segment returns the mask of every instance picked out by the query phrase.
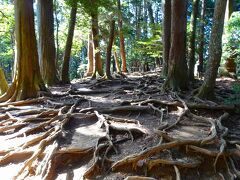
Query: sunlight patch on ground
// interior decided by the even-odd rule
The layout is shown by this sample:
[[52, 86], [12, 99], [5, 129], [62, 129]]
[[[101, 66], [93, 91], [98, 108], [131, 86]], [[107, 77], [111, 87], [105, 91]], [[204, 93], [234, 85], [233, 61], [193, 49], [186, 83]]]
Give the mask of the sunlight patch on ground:
[[29, 135], [29, 136], [18, 138], [10, 139], [12, 140], [1, 139], [1, 136], [0, 139], [0, 143], [1, 145], [0, 150], [6, 150], [6, 149], [19, 147], [21, 145], [37, 137], [35, 136], [37, 135]]
[[[194, 138], [194, 134], [187, 132], [180, 131], [176, 130], [171, 131], [174, 133], [172, 133], [174, 137], [181, 138], [191, 139]], [[198, 134], [196, 137], [198, 138]]]
[[184, 109], [180, 107], [177, 106], [177, 110], [176, 111], [172, 111], [168, 113], [170, 114], [180, 116], [182, 113]]
[[89, 126], [77, 128], [76, 131], [78, 133], [82, 134], [86, 136], [101, 137], [106, 135], [106, 131], [105, 133], [102, 129], [99, 129], [98, 125], [94, 124]]
[[78, 180], [83, 179], [83, 176], [87, 169], [87, 167], [85, 166], [83, 166], [79, 168], [74, 170], [74, 175], [73, 180]]
[[66, 180], [67, 178], [67, 173], [62, 173], [64, 174], [59, 174], [57, 178], [55, 179], [58, 180]]
[[19, 163], [21, 164], [9, 164], [6, 166], [1, 166], [0, 169], [0, 173], [1, 177], [0, 179], [5, 180], [12, 180], [14, 176], [16, 176], [21, 167], [22, 167], [23, 163]]
[[[73, 172], [69, 172], [69, 174], [74, 173], [72, 174], [73, 178], [71, 179], [76, 180], [82, 180], [83, 178], [83, 176], [85, 172], [87, 169], [87, 167], [85, 166], [83, 166], [77, 169], [74, 169]], [[57, 178], [55, 179], [58, 180], [64, 180], [69, 179], [67, 176], [67, 172], [65, 173], [59, 174]]]
[[102, 103], [100, 102], [105, 103], [116, 103], [117, 101], [121, 102], [118, 100], [114, 99], [114, 100], [107, 98], [105, 98], [101, 96], [92, 96], [88, 99], [94, 101], [95, 101], [99, 103]]
[[217, 82], [222, 81], [226, 81], [235, 82], [236, 80], [232, 78], [224, 77], [220, 77], [222, 78], [217, 78], [216, 80]]

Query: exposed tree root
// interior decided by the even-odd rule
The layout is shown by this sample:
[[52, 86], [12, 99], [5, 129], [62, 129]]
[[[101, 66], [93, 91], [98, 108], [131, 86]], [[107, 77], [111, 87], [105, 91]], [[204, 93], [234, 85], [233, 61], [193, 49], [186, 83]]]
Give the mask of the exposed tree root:
[[124, 179], [125, 180], [157, 180], [154, 178], [148, 177], [134, 176], [129, 176]]
[[[55, 179], [59, 172], [65, 172], [70, 179], [74, 176], [74, 170], [81, 165], [88, 164], [82, 178], [93, 179], [100, 178], [110, 172], [132, 172], [124, 175], [126, 180], [150, 180], [159, 179], [165, 173], [167, 177], [180, 180], [184, 178], [187, 171], [200, 171], [207, 159], [211, 159], [207, 165], [218, 178], [222, 177], [240, 178], [239, 164], [240, 148], [238, 139], [231, 139], [231, 129], [224, 126], [229, 114], [225, 113], [218, 118], [208, 118], [203, 114], [197, 115], [195, 110], [206, 109], [228, 112], [233, 112], [236, 107], [214, 104], [209, 102], [198, 104], [186, 102], [175, 94], [170, 101], [165, 101], [151, 98], [151, 93], [157, 93], [157, 87], [147, 88], [156, 80], [149, 78], [144, 79], [137, 85], [129, 80], [113, 80], [116, 82], [98, 80], [96, 84], [88, 84], [89, 91], [76, 90], [72, 88], [69, 92], [55, 97], [61, 99], [61, 102], [47, 97], [24, 101], [0, 103], [0, 133], [5, 136], [5, 141], [10, 142], [16, 139], [20, 141], [17, 145], [13, 145], [0, 151], [0, 167], [13, 163], [24, 163], [14, 179], [34, 178], [45, 179]], [[92, 106], [96, 102], [92, 99], [80, 96], [79, 94], [89, 95], [99, 93], [109, 93], [111, 83], [124, 84], [114, 90], [112, 94], [104, 96], [110, 98], [116, 94], [130, 92], [137, 99], [130, 101], [120, 101], [114, 105]], [[91, 135], [95, 137], [96, 144], [86, 148], [70, 148], [62, 149], [62, 144], [67, 138], [71, 140], [71, 134], [69, 135], [68, 129], [75, 125], [79, 128], [75, 130], [79, 137]], [[119, 156], [122, 152], [122, 145], [137, 146], [138, 139], [142, 141], [136, 152], [125, 157]], [[156, 125], [155, 132], [142, 125], [141, 118], [147, 115], [154, 118]], [[27, 106], [42, 102], [44, 106], [27, 110], [20, 106]], [[166, 119], [177, 110], [178, 117], [170, 121]], [[126, 118], [127, 114], [134, 112], [140, 115], [136, 118]], [[191, 136], [185, 129], [194, 129], [196, 136]], [[73, 94], [70, 101], [66, 101], [68, 93]], [[156, 141], [150, 140], [149, 146], [147, 140], [156, 136]], [[138, 99], [141, 97], [147, 97], [151, 99]], [[154, 172], [160, 168], [161, 173]], [[88, 106], [81, 102], [89, 102]], [[90, 124], [87, 128], [81, 127]], [[115, 156], [120, 157], [116, 161]], [[135, 175], [146, 175], [144, 176], [133, 176]], [[96, 135], [92, 131], [96, 130]], [[169, 169], [164, 172], [164, 168]]]
[[30, 99], [21, 101], [13, 102], [0, 103], [0, 107], [15, 106], [23, 106], [42, 103], [47, 99], [44, 97], [39, 97], [41, 98], [34, 99]]
[[[165, 164], [172, 165], [176, 173], [176, 179], [180, 179], [181, 177], [178, 167], [189, 168], [196, 168], [200, 166], [202, 162], [198, 161], [189, 163], [185, 163], [181, 160], [180, 162], [167, 159], [158, 158], [154, 160], [147, 160], [159, 154], [160, 154], [168, 149], [171, 150], [171, 149], [184, 146], [184, 147], [193, 149], [203, 154], [216, 157], [213, 166], [216, 172], [216, 167], [220, 156], [224, 156], [225, 155], [230, 156], [235, 155], [239, 156], [239, 152], [236, 150], [232, 150], [229, 152], [225, 151], [227, 144], [226, 140], [223, 138], [227, 135], [228, 129], [223, 126], [221, 122], [229, 117], [228, 113], [223, 114], [220, 118], [216, 120], [199, 116], [196, 115], [190, 112], [186, 103], [181, 99], [177, 95], [177, 100], [182, 104], [181, 107], [185, 107], [181, 113], [175, 123], [169, 126], [162, 131], [156, 131], [164, 139], [169, 142], [161, 144], [148, 148], [148, 149], [137, 154], [131, 155], [118, 161], [113, 164], [112, 168], [113, 172], [126, 171], [126, 167], [132, 167], [132, 170], [135, 171], [141, 167], [139, 166], [140, 162], [144, 162], [144, 164], [148, 163], [148, 169], [150, 169], [154, 166], [161, 164]], [[211, 125], [211, 131], [210, 135], [204, 138], [194, 139], [181, 139], [174, 137], [169, 136], [166, 131], [168, 131], [173, 128], [181, 121], [182, 121], [183, 117], [188, 117], [195, 121], [203, 123], [207, 123]], [[213, 152], [207, 149], [202, 148], [200, 147], [206, 144], [214, 144], [219, 137], [220, 147], [219, 152]], [[157, 101], [146, 100], [143, 104], [152, 103]], [[157, 108], [150, 104], [155, 110], [159, 110]], [[180, 104], [175, 101], [174, 104], [176, 105]], [[164, 103], [164, 105], [174, 105], [170, 104]], [[161, 100], [159, 104], [163, 105], [163, 101], [162, 103]]]
[[[133, 142], [133, 134], [138, 133], [146, 134], [140, 129], [134, 128], [120, 127], [111, 125], [110, 121], [115, 118], [111, 118], [108, 115], [106, 119], [105, 116], [99, 114], [99, 112], [95, 111], [95, 113], [97, 116], [99, 121], [100, 127], [105, 128], [106, 130], [106, 136], [102, 138], [99, 141], [96, 146], [94, 154], [94, 162], [90, 168], [84, 173], [84, 178], [87, 179], [91, 179], [99, 175], [100, 175], [110, 169], [111, 165], [112, 165], [112, 161], [107, 157], [111, 150], [113, 149], [116, 154], [118, 153], [117, 149], [116, 149], [114, 144], [115, 144], [119, 141], [113, 141], [115, 140], [114, 135], [117, 134], [122, 134], [129, 133], [130, 136]], [[124, 123], [127, 120], [123, 120]], [[132, 122], [135, 123], [135, 122], [136, 121]], [[121, 121], [122, 123], [122, 118]]]
[[[211, 105], [200, 103], [192, 103], [188, 102], [190, 103], [186, 103], [189, 109], [198, 109], [215, 110], [232, 111], [236, 110], [236, 107], [233, 105]], [[177, 107], [175, 106], [184, 107], [182, 103], [178, 101], [174, 101], [170, 102], [171, 101], [166, 101], [154, 99], [147, 99], [149, 100], [140, 101], [139, 99], [140, 103], [135, 103], [133, 104], [146, 105], [149, 103], [164, 107], [168, 106], [168, 107], [173, 108], [173, 109]]]
[[101, 113], [108, 113], [125, 112], [142, 112], [140, 111], [144, 112], [153, 113], [153, 111], [150, 107], [146, 106], [119, 106], [117, 107], [93, 107], [82, 109], [80, 112], [84, 113], [89, 112], [97, 111]]

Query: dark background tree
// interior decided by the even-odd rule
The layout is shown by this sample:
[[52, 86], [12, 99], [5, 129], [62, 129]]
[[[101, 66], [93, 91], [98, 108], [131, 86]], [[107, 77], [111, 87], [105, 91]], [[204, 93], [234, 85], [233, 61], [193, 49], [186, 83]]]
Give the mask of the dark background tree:
[[214, 90], [217, 74], [221, 59], [222, 53], [222, 37], [224, 26], [224, 19], [226, 7], [227, 0], [218, 0], [214, 3], [216, 3], [214, 11], [213, 25], [210, 39], [209, 50], [209, 55], [207, 67], [204, 78], [204, 82], [199, 91], [198, 96], [199, 97], [205, 99], [213, 99], [214, 97]]
[[163, 5], [163, 38], [162, 36], [163, 42], [163, 75], [166, 76], [167, 76], [168, 72], [169, 56], [170, 49], [171, 43], [171, 1], [167, 0], [164, 0]]
[[195, 60], [195, 54], [196, 46], [195, 48], [196, 41], [195, 43], [196, 37], [197, 20], [198, 14], [199, 4], [199, 0], [193, 0], [192, 7], [192, 12], [190, 26], [190, 33], [189, 52], [189, 70], [188, 77], [189, 75], [189, 80], [192, 81], [194, 80], [194, 76]]
[[38, 48], [41, 73], [44, 81], [47, 85], [50, 85], [57, 84], [59, 81], [57, 77], [56, 60], [56, 51], [54, 37], [54, 27], [53, 6], [53, 0], [45, 1], [39, 0], [37, 1], [38, 13], [38, 20], [39, 40], [39, 48]]
[[70, 58], [72, 46], [73, 39], [75, 26], [76, 21], [77, 7], [77, 3], [75, 0], [71, 8], [71, 13], [69, 22], [69, 26], [67, 39], [65, 49], [63, 61], [62, 71], [61, 76], [62, 83], [70, 83], [69, 72], [69, 68]]
[[110, 28], [109, 26], [110, 31], [109, 35], [109, 39], [107, 47], [106, 64], [106, 75], [107, 79], [111, 79], [112, 78], [110, 70], [111, 63], [112, 49], [113, 44], [114, 40], [115, 26], [115, 20], [111, 20], [110, 23]]
[[171, 46], [169, 56], [168, 76], [163, 86], [163, 89], [166, 89], [168, 87], [174, 91], [179, 90], [186, 90], [188, 87], [187, 63], [186, 56], [186, 33], [187, 13], [186, 15], [187, 1], [185, 0], [173, 0], [171, 6], [171, 12], [172, 16], [171, 21]]

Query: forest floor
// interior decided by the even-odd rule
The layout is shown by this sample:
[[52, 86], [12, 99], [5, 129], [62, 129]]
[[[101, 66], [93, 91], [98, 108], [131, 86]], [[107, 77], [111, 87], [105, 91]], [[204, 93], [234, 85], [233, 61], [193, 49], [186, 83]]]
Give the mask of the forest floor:
[[226, 78], [218, 78], [216, 90], [217, 98], [216, 102], [204, 101], [193, 97], [192, 91], [202, 83], [198, 80], [190, 90], [176, 94], [171, 92], [161, 93], [161, 85], [164, 81], [157, 72], [143, 74], [139, 73], [128, 74], [126, 79], [119, 77], [113, 80], [92, 80], [86, 79], [78, 80], [67, 86], [52, 87], [51, 91], [53, 95], [49, 97], [44, 96], [37, 99], [5, 103], [0, 103], [0, 173], [4, 180], [13, 179], [96, 179], [114, 180], [118, 179], [139, 180], [144, 179], [148, 180], [159, 179], [195, 180], [224, 179], [240, 179], [240, 121], [239, 106], [233, 105], [239, 95], [235, 95], [231, 88], [236, 81]]

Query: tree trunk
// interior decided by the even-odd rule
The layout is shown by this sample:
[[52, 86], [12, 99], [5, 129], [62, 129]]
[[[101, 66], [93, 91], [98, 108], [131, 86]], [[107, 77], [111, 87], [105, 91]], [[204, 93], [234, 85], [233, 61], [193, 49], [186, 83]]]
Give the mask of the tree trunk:
[[163, 42], [163, 74], [165, 77], [169, 74], [168, 73], [169, 55], [171, 43], [171, 0], [164, 0], [163, 3], [163, 34], [162, 38]]
[[198, 72], [200, 76], [201, 73], [201, 76], [203, 72], [204, 60], [204, 46], [205, 42], [204, 37], [205, 21], [206, 4], [206, 0], [202, 0], [201, 14], [200, 23], [199, 41], [199, 59]]
[[136, 2], [136, 33], [135, 31], [136, 35], [136, 39], [139, 40], [141, 36], [141, 15], [142, 17], [141, 10], [142, 10], [141, 1], [140, 2]]
[[99, 37], [99, 33], [98, 18], [98, 14], [93, 13], [91, 14], [92, 26], [93, 39], [94, 49], [94, 66], [92, 78], [96, 78], [96, 73], [97, 73], [101, 76], [103, 76], [103, 72], [101, 56], [100, 52]]
[[150, 21], [151, 24], [155, 24], [153, 13], [152, 5], [151, 4], [149, 0], [147, 0], [147, 5], [148, 13]]
[[195, 59], [195, 47], [196, 31], [197, 20], [198, 12], [199, 0], [193, 0], [192, 6], [192, 12], [190, 26], [190, 37], [189, 44], [190, 42], [189, 49], [190, 49], [189, 56], [189, 73], [188, 71], [189, 80], [192, 81], [194, 80], [194, 75]]
[[121, 73], [120, 65], [119, 62], [116, 50], [114, 52], [114, 58], [116, 67], [117, 73]]
[[144, 0], [144, 14], [143, 12], [144, 16], [144, 28], [143, 26], [144, 34], [144, 38], [147, 38], [148, 36], [148, 10], [147, 1], [149, 0]]
[[121, 1], [120, 0], [116, 1], [118, 2], [118, 24], [119, 30], [120, 46], [120, 51], [122, 62], [122, 72], [127, 72], [126, 57], [125, 48], [124, 37], [122, 29], [122, 23], [123, 19], [122, 21], [121, 5]]
[[6, 91], [7, 93], [8, 88], [8, 84], [5, 77], [4, 70], [3, 72], [2, 68], [0, 68], [0, 83], [1, 81], [0, 86], [0, 96], [3, 95]]
[[222, 52], [222, 37], [224, 25], [224, 19], [227, 0], [216, 0], [215, 4], [213, 22], [212, 30], [210, 39], [209, 48], [209, 57], [208, 61], [207, 68], [204, 78], [204, 82], [200, 89], [198, 94], [197, 96], [203, 99], [213, 99], [214, 97], [214, 89], [216, 81], [217, 74], [220, 63]]
[[39, 64], [38, 59], [37, 46], [35, 33], [34, 26], [33, 0], [15, 0], [15, 21], [16, 47], [15, 68], [13, 82], [6, 93], [0, 98], [0, 102], [7, 101], [23, 100], [29, 98], [34, 98], [38, 96], [39, 91], [47, 91], [42, 79], [40, 72]]
[[171, 45], [169, 59], [169, 64], [168, 75], [166, 80], [163, 86], [163, 90], [164, 89], [168, 87], [175, 91], [182, 89], [180, 90], [186, 90], [188, 87], [188, 76], [187, 72], [186, 53], [186, 31], [187, 13], [186, 15], [187, 9], [187, 0], [172, 0], [172, 9], [171, 14], [172, 12], [171, 27]]
[[226, 10], [225, 17], [225, 22], [226, 22], [230, 19], [231, 15], [234, 11], [234, 7], [235, 5], [234, 0], [227, 0]]
[[53, 6], [53, 0], [44, 1], [40, 0], [37, 1], [38, 11], [38, 18], [39, 38], [39, 58], [40, 62], [41, 72], [43, 79], [47, 85], [51, 85], [55, 84], [59, 82], [57, 77], [56, 62], [56, 52], [54, 40], [54, 27]]
[[106, 59], [106, 75], [107, 79], [111, 79], [112, 78], [111, 76], [110, 67], [111, 63], [112, 49], [114, 38], [115, 26], [115, 22], [113, 19], [110, 23], [110, 29], [109, 40], [107, 48]]
[[87, 52], [88, 56], [88, 64], [86, 76], [92, 76], [93, 72], [93, 57], [94, 59], [93, 54], [93, 45], [92, 30], [89, 34], [88, 39], [88, 54]]
[[69, 74], [69, 70], [70, 58], [72, 45], [74, 33], [75, 25], [76, 21], [77, 5], [78, 4], [74, 4], [72, 7], [70, 17], [68, 33], [65, 49], [64, 57], [63, 62], [62, 72], [61, 76], [62, 82], [63, 83], [65, 84], [70, 83]]
[[56, 67], [58, 71], [59, 69], [59, 64], [58, 66], [59, 62], [58, 64], [59, 58], [59, 21], [57, 15], [58, 15], [57, 10], [58, 7], [57, 2], [58, 4], [57, 0], [54, 0], [54, 5], [57, 7], [55, 7], [56, 9], [54, 11], [55, 16], [56, 28], [56, 39], [55, 37], [56, 41]]
[[154, 37], [156, 34], [156, 27], [154, 19], [152, 5], [150, 1], [148, 0], [147, 1], [147, 6], [148, 14], [150, 22], [151, 32]]

